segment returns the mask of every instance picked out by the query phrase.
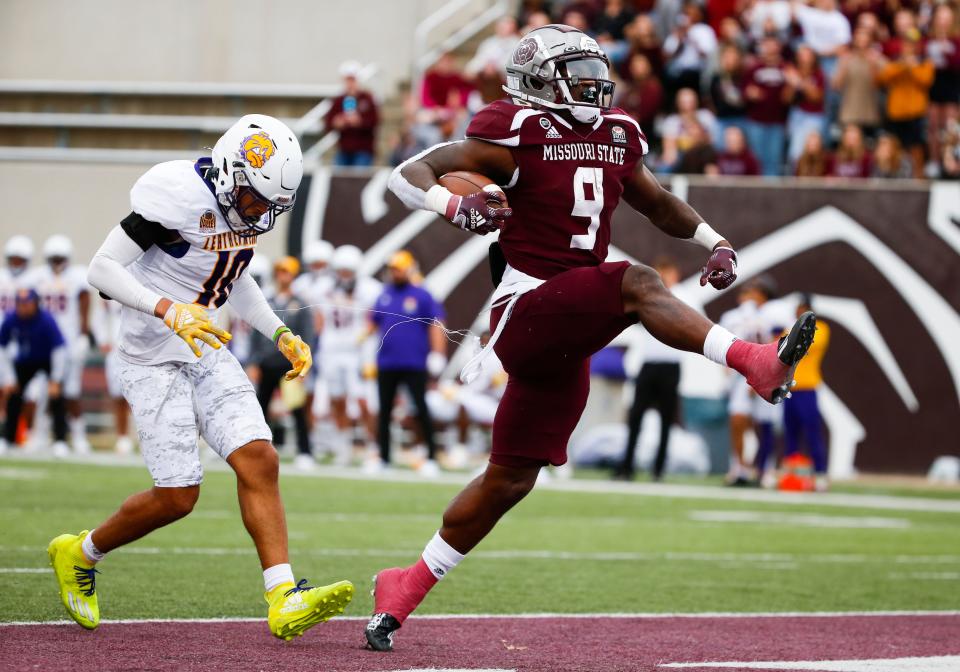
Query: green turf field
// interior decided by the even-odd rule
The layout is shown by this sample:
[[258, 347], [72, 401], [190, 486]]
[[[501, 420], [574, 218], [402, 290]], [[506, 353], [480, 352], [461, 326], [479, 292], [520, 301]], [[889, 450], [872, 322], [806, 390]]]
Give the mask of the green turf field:
[[[801, 611], [868, 610], [935, 610], [960, 608], [960, 513], [950, 513], [537, 490], [513, 511], [471, 557], [437, 587], [421, 608], [421, 613]], [[198, 507], [191, 516], [109, 556], [100, 566], [99, 589], [103, 618], [258, 616], [265, 614], [259, 565], [239, 517], [231, 473], [208, 472]], [[294, 572], [316, 583], [348, 578], [358, 586], [358, 595], [347, 614], [370, 613], [369, 580], [378, 568], [412, 562], [438, 525], [440, 512], [459, 486], [430, 483], [393, 483], [290, 475], [282, 479], [288, 514]], [[64, 619], [51, 574], [15, 571], [46, 566], [45, 544], [56, 534], [93, 527], [129, 494], [151, 484], [143, 467], [107, 467], [5, 459], [0, 462], [0, 620]]]

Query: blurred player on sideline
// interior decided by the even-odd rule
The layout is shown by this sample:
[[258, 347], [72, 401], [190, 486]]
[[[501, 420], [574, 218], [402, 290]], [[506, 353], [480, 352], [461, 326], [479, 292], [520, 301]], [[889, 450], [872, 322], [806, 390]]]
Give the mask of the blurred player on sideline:
[[[7, 240], [4, 247], [5, 267], [0, 268], [0, 321], [9, 312], [14, 311], [16, 289], [20, 287], [34, 253], [34, 245], [29, 237], [22, 235], [15, 235]], [[11, 389], [15, 383], [13, 370], [0, 364], [0, 413], [5, 413], [6, 397], [4, 390]], [[5, 450], [5, 445], [0, 445], [0, 454]]]
[[331, 264], [334, 276], [334, 284], [319, 307], [318, 329], [322, 346], [320, 374], [330, 399], [330, 407], [337, 434], [334, 446], [334, 458], [336, 464], [348, 464], [352, 447], [352, 423], [350, 407], [354, 406], [365, 430], [370, 426], [370, 413], [367, 403], [364, 383], [362, 379], [363, 352], [372, 310], [383, 288], [378, 280], [359, 274], [364, 256], [358, 247], [345, 245], [335, 249]]
[[[649, 408], [656, 408], [660, 417], [660, 434], [658, 448], [651, 470], [651, 476], [654, 481], [662, 480], [667, 458], [667, 451], [671, 429], [678, 410], [681, 352], [660, 342], [648, 332], [644, 332], [643, 346], [643, 363], [635, 381], [634, 398], [627, 417], [628, 437], [622, 462], [613, 475], [615, 479], [633, 480], [635, 468], [635, 454], [644, 415]], [[661, 277], [665, 287], [670, 291], [680, 280], [679, 269], [671, 259], [658, 259], [654, 267]]]
[[143, 456], [154, 482], [152, 489], [130, 496], [115, 513], [90, 532], [59, 535], [47, 548], [60, 590], [61, 601], [74, 621], [91, 630], [100, 622], [95, 566], [107, 554], [189, 514], [197, 501], [203, 477], [197, 434], [235, 470], [241, 517], [255, 544], [263, 572], [270, 632], [286, 641], [341, 612], [352, 597], [353, 586], [346, 580], [317, 589], [296, 581], [289, 562], [286, 520], [278, 485], [279, 459], [251, 383], [234, 356], [223, 346], [231, 336], [213, 324], [227, 300], [241, 317], [274, 343], [291, 365], [287, 378], [303, 377], [312, 364], [310, 349], [271, 310], [260, 289], [246, 271], [259, 237], [273, 229], [277, 216], [292, 209], [304, 166], [299, 143], [289, 127], [266, 115], [245, 115], [217, 141], [210, 158], [159, 163], [138, 179], [130, 193], [132, 211], [111, 231], [90, 264], [89, 280], [100, 292], [123, 305], [119, 346], [121, 387], [135, 417]]
[[[393, 649], [392, 635], [440, 579], [448, 574], [534, 486], [542, 466], [565, 464], [568, 440], [583, 411], [589, 388], [589, 357], [638, 320], [659, 340], [677, 349], [701, 353], [713, 361], [740, 371], [764, 399], [777, 403], [788, 393], [795, 365], [806, 352], [816, 324], [812, 313], [802, 316], [782, 343], [763, 346], [744, 342], [673, 297], [653, 269], [624, 262], [606, 263], [612, 213], [622, 198], [667, 234], [703, 245], [709, 255], [700, 280], [722, 290], [736, 279], [736, 255], [729, 241], [713, 231], [691, 207], [664, 189], [643, 164], [648, 144], [638, 124], [620, 109], [610, 109], [614, 88], [607, 57], [592, 38], [570, 26], [550, 25], [532, 30], [522, 38], [508, 60], [506, 91], [514, 101], [494, 101], [474, 115], [463, 141], [438, 145], [405, 162], [390, 175], [389, 188], [409, 207], [436, 212], [460, 229], [482, 235], [499, 229], [499, 243], [491, 248], [495, 283], [489, 348], [495, 348], [510, 378], [495, 419], [491, 457], [485, 472], [456, 496], [443, 515], [442, 526], [413, 565], [382, 570], [375, 578], [375, 609], [365, 631], [369, 646], [382, 652]], [[437, 181], [451, 171], [474, 171], [494, 181], [475, 193], [457, 196]], [[482, 361], [483, 352], [460, 374], [469, 381]], [[503, 189], [509, 189], [511, 211]]]
[[[69, 452], [66, 447], [67, 424], [64, 400], [62, 394], [62, 384], [67, 358], [66, 345], [55, 319], [49, 312], [41, 308], [38, 294], [32, 289], [20, 288], [15, 294], [15, 309], [6, 314], [0, 327], [0, 367], [14, 372], [13, 382], [7, 385], [5, 391], [7, 420], [4, 440], [8, 444], [13, 446], [23, 401], [23, 394], [33, 379], [41, 373], [47, 377], [49, 408], [52, 416], [55, 440], [54, 455], [61, 456]], [[9, 350], [12, 345], [16, 352], [11, 356]]]
[[[264, 415], [269, 421], [269, 407], [275, 392], [280, 389], [283, 402], [293, 417], [296, 431], [297, 451], [294, 464], [298, 469], [309, 470], [315, 466], [310, 446], [307, 416], [309, 411], [302, 380], [283, 380], [289, 365], [286, 359], [270, 340], [258, 334], [253, 334], [246, 372], [257, 388], [257, 397]], [[273, 287], [269, 294], [265, 294], [269, 305], [276, 315], [282, 318], [291, 329], [307, 341], [313, 341], [313, 319], [309, 310], [305, 310], [300, 299], [294, 295], [291, 286], [299, 271], [299, 261], [290, 255], [277, 260], [273, 266]], [[289, 385], [298, 385], [300, 394], [291, 395], [286, 393]], [[283, 441], [279, 439], [278, 444], [283, 445]]]
[[101, 299], [97, 318], [94, 322], [95, 335], [100, 349], [104, 356], [104, 369], [108, 393], [111, 400], [116, 435], [115, 452], [121, 455], [133, 453], [134, 444], [129, 432], [129, 406], [122, 392], [119, 375], [120, 362], [117, 348], [120, 332], [121, 305], [114, 301]]
[[389, 279], [376, 303], [375, 310], [370, 316], [370, 332], [375, 331], [378, 344], [377, 363], [379, 410], [378, 426], [379, 460], [366, 463], [368, 471], [374, 472], [390, 465], [391, 441], [390, 428], [395, 400], [400, 386], [404, 386], [412, 399], [420, 427], [427, 445], [427, 459], [418, 469], [421, 476], [432, 477], [439, 473], [436, 457], [436, 443], [432, 419], [426, 401], [426, 387], [430, 377], [439, 377], [446, 365], [446, 337], [440, 322], [444, 316], [443, 308], [427, 290], [413, 282], [417, 262], [409, 251], [402, 250], [395, 253], [387, 263]]
[[56, 234], [45, 240], [42, 251], [46, 263], [31, 270], [24, 281], [27, 286], [35, 289], [40, 297], [42, 306], [55, 317], [66, 344], [66, 358], [62, 389], [66, 404], [69, 421], [71, 446], [76, 453], [83, 454], [90, 452], [81, 405], [82, 377], [86, 358], [93, 341], [90, 325], [90, 293], [86, 278], [86, 270], [83, 266], [70, 264], [73, 251], [72, 241], [64, 235]]
[[[784, 404], [784, 423], [785, 455], [789, 456], [799, 452], [804, 441], [814, 465], [815, 477], [815, 486], [818, 491], [826, 491], [829, 486], [827, 474], [827, 451], [823, 436], [822, 421], [818, 401], [818, 389], [823, 382], [822, 361], [830, 344], [830, 329], [828, 323], [818, 320], [816, 333], [808, 355], [798, 365], [795, 377], [796, 383], [791, 396]], [[810, 295], [803, 295], [797, 308], [798, 313], [812, 309], [812, 301]]]
[[316, 240], [307, 245], [301, 256], [306, 271], [294, 279], [293, 290], [295, 294], [308, 304], [312, 303], [326, 295], [333, 286], [333, 274], [330, 268], [330, 263], [334, 253], [334, 246], [326, 240]]

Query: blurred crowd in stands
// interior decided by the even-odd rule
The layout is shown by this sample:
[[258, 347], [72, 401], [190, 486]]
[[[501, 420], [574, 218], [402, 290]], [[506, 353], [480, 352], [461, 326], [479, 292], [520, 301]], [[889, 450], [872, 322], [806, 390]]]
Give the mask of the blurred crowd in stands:
[[404, 130], [393, 140], [390, 161], [394, 165], [438, 142], [461, 137], [471, 115], [485, 104], [503, 97], [504, 66], [520, 35], [553, 21], [572, 25], [594, 36], [610, 57], [617, 85], [615, 103], [637, 119], [653, 143], [648, 163], [655, 171], [716, 175], [795, 175], [803, 177], [876, 178], [919, 177], [960, 179], [960, 15], [956, 0], [662, 0], [523, 0], [519, 15], [502, 18], [469, 61], [461, 65], [454, 54], [441, 55], [406, 101]]

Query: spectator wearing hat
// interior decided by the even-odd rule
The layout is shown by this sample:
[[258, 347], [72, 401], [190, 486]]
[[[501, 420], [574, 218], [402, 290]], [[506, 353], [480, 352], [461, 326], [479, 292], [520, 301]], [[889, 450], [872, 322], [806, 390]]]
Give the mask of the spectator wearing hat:
[[[280, 389], [282, 399], [293, 417], [297, 438], [297, 456], [294, 463], [297, 468], [308, 469], [314, 466], [309, 440], [307, 395], [301, 380], [282, 381], [290, 367], [288, 361], [268, 338], [255, 332], [252, 337], [247, 369], [248, 376], [257, 387], [257, 396], [265, 417], [270, 418], [268, 411], [275, 392]], [[273, 289], [267, 296], [267, 301], [276, 314], [282, 317], [289, 328], [302, 337], [305, 342], [313, 342], [314, 327], [312, 314], [295, 295], [292, 285], [300, 270], [300, 264], [296, 258], [288, 256], [277, 259], [273, 267]], [[275, 444], [280, 445], [284, 444], [282, 427], [274, 426]]]
[[387, 265], [389, 280], [371, 312], [371, 332], [375, 331], [378, 337], [377, 370], [379, 404], [378, 439], [380, 453], [378, 461], [370, 461], [365, 465], [368, 471], [375, 472], [390, 464], [391, 443], [390, 428], [393, 407], [399, 387], [404, 386], [412, 399], [427, 448], [427, 461], [419, 468], [423, 476], [435, 476], [438, 472], [433, 423], [426, 400], [426, 390], [429, 377], [439, 377], [446, 365], [446, 340], [441, 321], [444, 316], [443, 308], [426, 289], [412, 282], [416, 272], [416, 262], [410, 252], [402, 250], [392, 256]]
[[[38, 293], [32, 289], [19, 289], [15, 295], [14, 310], [6, 313], [0, 326], [0, 367], [13, 371], [13, 381], [4, 391], [7, 399], [6, 412], [5, 442], [10, 445], [14, 445], [23, 402], [23, 394], [29, 383], [40, 373], [46, 374], [48, 381], [49, 408], [53, 419], [54, 439], [53, 452], [55, 456], [70, 454], [65, 440], [67, 433], [66, 402], [60, 390], [68, 360], [65, 341], [53, 316], [47, 310], [40, 308]], [[15, 353], [8, 352], [12, 345], [15, 349]]]
[[360, 64], [355, 61], [347, 61], [341, 65], [340, 71], [344, 84], [344, 93], [332, 99], [332, 105], [325, 118], [327, 128], [339, 132], [338, 149], [334, 163], [339, 166], [372, 166], [376, 130], [379, 123], [379, 114], [377, 105], [372, 95], [367, 91], [360, 88], [358, 80], [361, 69]]

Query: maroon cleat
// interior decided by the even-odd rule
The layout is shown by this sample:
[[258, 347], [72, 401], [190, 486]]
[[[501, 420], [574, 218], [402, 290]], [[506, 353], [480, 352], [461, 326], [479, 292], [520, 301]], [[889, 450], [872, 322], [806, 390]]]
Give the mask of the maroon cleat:
[[777, 404], [787, 397], [794, 382], [793, 376], [797, 365], [806, 354], [813, 340], [816, 329], [816, 318], [813, 312], [806, 312], [800, 316], [787, 334], [774, 343], [759, 345], [737, 340], [731, 346], [727, 355], [727, 360], [730, 366], [745, 376], [749, 385], [764, 399], [770, 403]]

